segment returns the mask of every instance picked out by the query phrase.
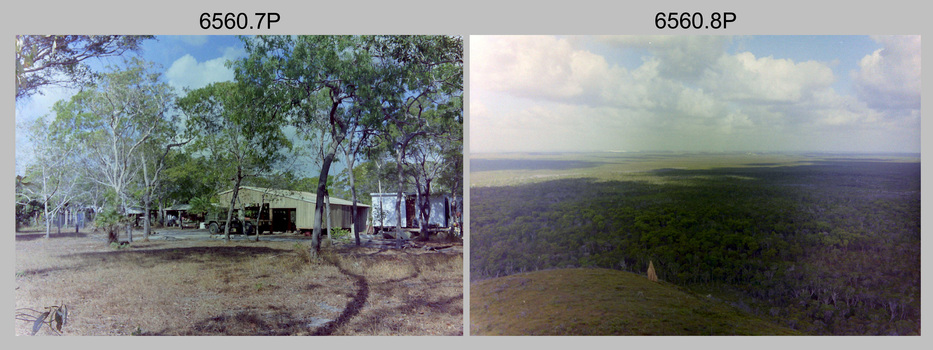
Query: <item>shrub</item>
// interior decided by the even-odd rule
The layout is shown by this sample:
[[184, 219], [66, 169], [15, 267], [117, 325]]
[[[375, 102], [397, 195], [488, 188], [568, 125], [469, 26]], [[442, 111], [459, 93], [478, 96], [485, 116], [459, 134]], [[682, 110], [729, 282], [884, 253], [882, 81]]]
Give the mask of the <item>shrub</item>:
[[311, 262], [311, 257], [309, 248], [303, 244], [299, 243], [295, 243], [293, 246], [293, 249], [297, 255], [298, 260], [300, 264], [306, 264]]
[[122, 215], [115, 209], [109, 208], [97, 215], [94, 220], [95, 227], [104, 230], [108, 235], [108, 243], [114, 243], [118, 242], [118, 229], [129, 222], [129, 220], [126, 216]]
[[349, 236], [350, 231], [346, 229], [338, 228], [334, 228], [332, 234], [331, 239], [335, 240], [339, 240], [344, 239], [344, 238]]

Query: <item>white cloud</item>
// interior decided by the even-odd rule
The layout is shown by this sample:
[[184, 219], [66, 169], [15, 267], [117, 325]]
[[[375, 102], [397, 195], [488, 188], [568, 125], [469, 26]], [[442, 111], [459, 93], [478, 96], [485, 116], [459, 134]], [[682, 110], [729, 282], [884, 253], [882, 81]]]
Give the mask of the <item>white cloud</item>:
[[[515, 37], [471, 37], [471, 150], [523, 150], [676, 149], [699, 150], [828, 150], [881, 151], [917, 149], [918, 140], [900, 140], [919, 126], [919, 109], [903, 114], [902, 119], [885, 117], [892, 112], [877, 110], [879, 103], [857, 93], [839, 94], [834, 67], [839, 68], [839, 59], [823, 61], [762, 57], [750, 52], [726, 53], [727, 37], [601, 37], [597, 38]], [[898, 103], [914, 93], [919, 107], [919, 43], [901, 38], [877, 38], [886, 48], [863, 58], [862, 72], [881, 69], [888, 70], [853, 78], [861, 85], [852, 91], [882, 91], [885, 98]], [[852, 142], [856, 137], [875, 137], [871, 142]]]
[[471, 116], [478, 115], [483, 116], [488, 115], [489, 111], [488, 107], [483, 103], [479, 101], [471, 100], [470, 103], [470, 110], [469, 112]]
[[471, 88], [503, 91], [513, 95], [540, 98], [568, 98], [580, 96], [586, 91], [603, 84], [608, 72], [608, 65], [602, 57], [586, 51], [575, 50], [569, 41], [548, 36], [496, 36], [471, 38]]
[[920, 109], [921, 81], [921, 41], [920, 36], [884, 36], [872, 38], [877, 42], [882, 44], [883, 48], [863, 57], [859, 62], [859, 70], [852, 74], [858, 96], [869, 104], [872, 108], [881, 109]]
[[678, 79], [693, 79], [698, 77], [723, 54], [726, 46], [732, 39], [728, 36], [599, 36], [596, 40], [612, 45], [616, 45], [624, 49], [637, 48], [647, 50], [656, 56], [661, 62], [659, 73], [663, 76]]
[[787, 103], [798, 102], [805, 98], [815, 90], [829, 87], [835, 79], [831, 68], [822, 63], [814, 61], [809, 61], [797, 63], [791, 60], [768, 57], [757, 58], [751, 52], [743, 52], [735, 55], [723, 55], [717, 62], [713, 69], [706, 71], [702, 84], [722, 94], [724, 98], [736, 100], [746, 100], [764, 102], [780, 102]]
[[193, 46], [202, 46], [208, 42], [210, 36], [204, 35], [184, 35], [178, 37], [183, 43]]
[[679, 92], [677, 103], [677, 110], [687, 115], [705, 118], [712, 118], [723, 113], [723, 105], [712, 96], [706, 93], [701, 89], [694, 89], [684, 88]]
[[732, 134], [735, 129], [742, 129], [747, 128], [753, 125], [747, 114], [740, 111], [735, 111], [727, 114], [725, 118], [721, 119], [720, 124], [720, 129], [723, 133], [728, 134]]
[[176, 60], [172, 64], [165, 72], [166, 79], [171, 86], [180, 92], [184, 88], [189, 88], [194, 89], [203, 87], [214, 82], [229, 81], [234, 79], [234, 75], [233, 71], [225, 66], [226, 61], [233, 58], [236, 51], [228, 49], [223, 57], [219, 57], [214, 59], [202, 62], [198, 62], [193, 56], [187, 54]]

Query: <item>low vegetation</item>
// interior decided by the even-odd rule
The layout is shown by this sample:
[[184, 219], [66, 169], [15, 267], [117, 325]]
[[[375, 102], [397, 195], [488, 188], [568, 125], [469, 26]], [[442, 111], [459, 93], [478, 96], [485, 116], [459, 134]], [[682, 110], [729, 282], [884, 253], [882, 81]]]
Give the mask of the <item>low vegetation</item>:
[[754, 317], [707, 295], [697, 295], [666, 282], [653, 282], [641, 275], [608, 269], [558, 269], [519, 274], [472, 283], [470, 312], [471, 332], [475, 335], [763, 335], [792, 335], [798, 332]]
[[920, 163], [914, 162], [885, 159], [808, 159], [804, 162], [755, 162], [748, 158], [742, 166], [679, 169], [679, 160], [669, 160], [663, 168], [606, 179], [605, 166], [590, 169], [595, 178], [568, 178], [508, 186], [471, 188], [471, 277], [473, 281], [537, 270], [571, 267], [600, 267], [644, 274], [652, 260], [659, 279], [696, 291], [728, 298], [743, 310], [808, 334], [920, 334]]
[[[15, 308], [41, 310], [44, 306], [68, 304], [67, 323], [60, 328], [62, 335], [459, 335], [463, 333], [462, 256], [459, 248], [430, 251], [422, 249], [389, 250], [336, 245], [323, 250], [322, 259], [309, 262], [307, 246], [303, 243], [288, 242], [216, 241], [165, 241], [135, 242], [121, 249], [112, 249], [105, 244], [105, 234], [70, 233], [45, 239], [43, 233], [17, 233], [16, 247]], [[19, 335], [32, 334], [34, 322], [17, 321], [15, 332]], [[50, 335], [54, 331], [46, 326], [38, 331], [38, 335]]]

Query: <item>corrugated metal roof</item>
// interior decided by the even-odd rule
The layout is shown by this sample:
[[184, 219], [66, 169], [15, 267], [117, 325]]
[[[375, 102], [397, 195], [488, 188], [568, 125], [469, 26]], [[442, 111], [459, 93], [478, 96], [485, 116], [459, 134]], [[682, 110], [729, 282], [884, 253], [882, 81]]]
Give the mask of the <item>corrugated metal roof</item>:
[[[274, 189], [261, 188], [249, 186], [240, 186], [241, 190], [250, 190], [258, 192], [264, 192], [273, 195], [297, 200], [312, 203], [316, 203], [316, 193], [307, 192], [290, 190]], [[351, 206], [353, 201], [346, 200], [330, 196], [330, 203], [333, 204]], [[368, 207], [370, 206], [358, 202], [357, 207]], [[217, 194], [222, 195], [231, 192], [233, 190], [228, 190]]]
[[176, 205], [175, 205], [165, 208], [165, 210], [174, 210], [187, 211], [191, 209], [191, 205], [189, 204], [178, 204]]
[[128, 207], [127, 209], [126, 207], [125, 213], [128, 215], [132, 215], [143, 214], [144, 212], [145, 211], [141, 208], [135, 207]]

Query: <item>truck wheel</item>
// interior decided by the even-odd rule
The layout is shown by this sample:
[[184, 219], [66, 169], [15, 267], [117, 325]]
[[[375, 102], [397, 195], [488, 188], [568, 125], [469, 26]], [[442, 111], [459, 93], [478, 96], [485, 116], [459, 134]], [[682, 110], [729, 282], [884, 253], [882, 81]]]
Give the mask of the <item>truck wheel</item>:
[[244, 231], [245, 235], [251, 235], [253, 234], [254, 226], [249, 222], [248, 221], [245, 225]]
[[215, 222], [211, 222], [209, 225], [209, 231], [211, 234], [215, 234], [219, 233], [219, 227], [217, 223]]

